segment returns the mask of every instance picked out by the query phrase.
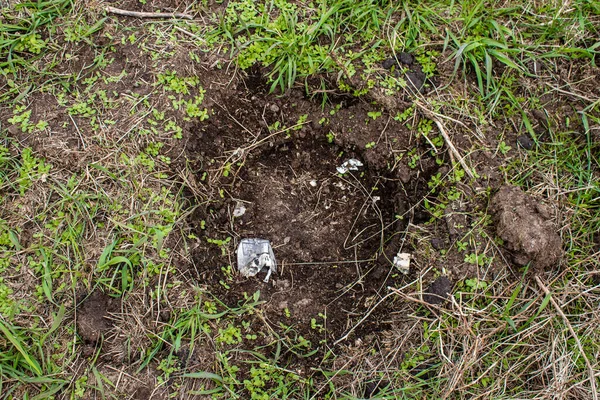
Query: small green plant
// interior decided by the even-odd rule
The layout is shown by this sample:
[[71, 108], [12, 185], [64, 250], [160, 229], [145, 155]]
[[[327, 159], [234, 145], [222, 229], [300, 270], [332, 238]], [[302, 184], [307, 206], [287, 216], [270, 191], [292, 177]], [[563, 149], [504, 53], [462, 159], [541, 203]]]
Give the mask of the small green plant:
[[35, 131], [40, 131], [44, 130], [48, 126], [47, 122], [41, 120], [36, 123], [31, 123], [30, 120], [32, 110], [27, 110], [25, 106], [16, 106], [13, 112], [14, 116], [8, 119], [8, 122], [15, 125], [20, 125], [21, 131], [24, 132], [31, 133]]
[[214, 244], [220, 247], [223, 256], [227, 255], [226, 254], [228, 244], [231, 242], [231, 237], [227, 237], [227, 238], [223, 240], [217, 239], [206, 238], [207, 242], [211, 244]]
[[478, 265], [479, 266], [483, 266], [487, 264], [491, 261], [488, 257], [483, 254], [480, 254], [473, 253], [466, 255], [464, 261], [470, 264]]
[[366, 114], [373, 120], [376, 120], [378, 118], [382, 115], [382, 112], [380, 111], [370, 111]]
[[241, 330], [237, 327], [230, 323], [225, 329], [219, 329], [219, 333], [216, 339], [217, 343], [222, 343], [232, 345], [240, 343], [242, 340]]
[[42, 179], [48, 174], [52, 167], [50, 164], [46, 164], [44, 160], [34, 157], [31, 149], [26, 148], [22, 151], [21, 160], [21, 165], [19, 169], [19, 176], [18, 180], [19, 184], [19, 190], [22, 196], [28, 188], [29, 189], [35, 180]]
[[335, 138], [335, 134], [331, 131], [329, 131], [326, 135], [326, 136], [328, 143], [333, 143]]
[[414, 106], [410, 106], [403, 111], [402, 112], [398, 112], [394, 118], [394, 120], [401, 122], [405, 122], [406, 121], [413, 115], [415, 110]]
[[498, 149], [502, 155], [506, 155], [511, 149], [511, 146], [509, 146], [503, 141], [499, 143]]
[[476, 279], [478, 278], [474, 278], [470, 279], [465, 279], [464, 284], [469, 291], [474, 292], [485, 289], [488, 287], [488, 283], [482, 280]]

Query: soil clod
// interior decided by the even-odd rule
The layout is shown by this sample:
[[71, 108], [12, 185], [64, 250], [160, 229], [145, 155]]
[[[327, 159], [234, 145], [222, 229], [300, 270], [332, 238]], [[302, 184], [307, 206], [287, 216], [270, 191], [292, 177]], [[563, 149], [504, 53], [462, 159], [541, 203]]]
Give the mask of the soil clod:
[[382, 62], [382, 66], [383, 68], [388, 70], [392, 68], [392, 67], [396, 65], [396, 60], [393, 58], [388, 58]]
[[452, 288], [452, 284], [450, 280], [445, 276], [441, 276], [434, 280], [423, 295], [423, 300], [430, 304], [438, 305], [443, 303], [447, 300], [448, 296], [451, 292]]
[[541, 270], [557, 265], [563, 254], [561, 237], [557, 234], [557, 228], [550, 214], [549, 207], [527, 194], [517, 187], [507, 185], [502, 187], [492, 200], [491, 205], [491, 210], [495, 218], [497, 235], [504, 241], [504, 246], [510, 253], [510, 257], [515, 264], [522, 266], [532, 263], [534, 268]]
[[382, 380], [378, 382], [368, 382], [365, 386], [364, 397], [365, 399], [369, 399], [373, 398], [378, 395], [381, 391], [383, 389], [390, 384], [390, 382], [386, 380]]
[[407, 65], [412, 65], [414, 62], [414, 57], [410, 54], [406, 52], [402, 52], [398, 54], [397, 53], [396, 59], [397, 57], [398, 62]]
[[441, 250], [445, 248], [445, 241], [439, 238], [432, 238], [430, 241], [430, 242], [432, 246], [435, 250]]
[[416, 71], [410, 71], [405, 74], [405, 76], [407, 83], [412, 90], [417, 91], [421, 91], [425, 82], [426, 76], [422, 72]]

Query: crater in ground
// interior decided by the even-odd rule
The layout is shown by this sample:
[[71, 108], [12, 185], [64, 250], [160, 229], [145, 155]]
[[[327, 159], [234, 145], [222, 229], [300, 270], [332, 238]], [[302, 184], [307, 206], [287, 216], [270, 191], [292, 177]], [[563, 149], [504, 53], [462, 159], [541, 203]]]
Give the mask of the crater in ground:
[[[358, 156], [342, 151], [338, 146], [310, 138], [287, 140], [277, 145], [256, 150], [249, 155], [228, 192], [232, 198], [221, 228], [230, 231], [236, 239], [257, 237], [270, 240], [278, 263], [278, 270], [269, 283], [263, 283], [264, 274], [247, 280], [236, 274], [234, 281], [221, 290], [225, 296], [233, 300], [260, 290], [265, 316], [275, 326], [293, 326], [322, 339], [335, 339], [351, 326], [353, 321], [378, 300], [377, 291], [384, 286], [386, 276], [365, 278], [374, 268], [374, 261], [383, 244], [394, 217], [394, 184], [386, 183], [365, 166], [356, 171], [340, 174], [335, 169], [349, 158]], [[243, 216], [233, 217], [233, 208], [238, 210], [244, 209]]]

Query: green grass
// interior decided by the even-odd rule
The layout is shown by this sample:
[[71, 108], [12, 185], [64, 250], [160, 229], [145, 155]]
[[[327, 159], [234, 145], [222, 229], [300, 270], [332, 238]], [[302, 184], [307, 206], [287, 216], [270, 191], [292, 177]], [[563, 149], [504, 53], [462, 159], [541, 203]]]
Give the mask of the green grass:
[[[597, 368], [599, 331], [597, 324], [600, 212], [600, 103], [585, 78], [594, 74], [600, 45], [600, 5], [593, 1], [521, 3], [510, 0], [492, 7], [481, 0], [406, 2], [331, 0], [312, 2], [234, 0], [216, 8], [209, 2], [193, 5], [188, 12], [202, 11], [194, 21], [125, 19], [69, 1], [4, 2], [0, 22], [0, 398], [123, 398], [143, 383], [161, 395], [185, 398], [362, 399], [366, 388], [379, 386], [378, 398], [539, 398], [559, 393], [568, 398], [589, 398], [592, 392], [585, 357]], [[422, 202], [429, 221], [407, 228], [405, 241], [415, 247], [415, 262], [424, 273], [382, 304], [393, 323], [391, 330], [345, 342], [340, 347], [313, 339], [326, 330], [326, 317], [315, 317], [310, 326], [271, 323], [258, 293], [249, 293], [235, 305], [222, 296], [235, 279], [235, 233], [213, 230], [210, 221], [219, 215], [214, 208], [230, 195], [227, 187], [212, 183], [234, 176], [241, 162], [228, 162], [219, 170], [219, 160], [204, 155], [186, 160], [182, 145], [205, 126], [219, 126], [223, 114], [214, 100], [227, 85], [213, 82], [214, 67], [235, 74], [233, 64], [243, 71], [261, 71], [273, 96], [282, 96], [293, 87], [322, 97], [322, 108], [332, 117], [343, 106], [334, 104], [336, 96], [357, 97], [365, 107], [382, 98], [407, 98], [411, 106], [394, 110], [381, 103], [370, 108], [365, 122], [372, 125], [396, 116], [424, 146], [402, 149], [395, 160], [416, 171], [429, 156], [449, 170], [431, 176]], [[566, 257], [560, 268], [541, 276], [552, 294], [547, 296], [529, 275], [506, 262], [486, 206], [492, 191], [484, 179], [471, 181], [460, 165], [448, 162], [445, 142], [433, 119], [440, 118], [475, 172], [484, 174], [480, 153], [490, 154], [501, 181], [515, 184], [554, 203]], [[80, 296], [97, 290], [123, 302], [110, 335], [91, 348], [79, 337], [75, 321]], [[477, 277], [457, 277], [451, 303], [434, 312], [418, 298], [426, 282], [447, 272], [437, 267], [450, 260], [475, 267]], [[433, 80], [426, 95], [407, 93], [405, 77], [384, 71], [380, 62], [403, 51], [412, 52], [424, 73]], [[461, 200], [470, 205], [465, 232], [443, 252], [435, 252], [428, 243], [432, 235], [447, 228], [446, 210]], [[222, 255], [219, 265], [195, 265], [191, 255], [196, 249]], [[521, 133], [533, 137], [534, 148], [527, 152], [514, 141]], [[197, 278], [196, 271], [214, 268], [217, 284]], [[545, 109], [549, 117], [548, 129], [535, 120], [531, 111]], [[293, 141], [297, 131], [278, 119], [271, 131], [283, 129]], [[386, 142], [368, 140], [364, 151], [384, 150]], [[308, 123], [315, 115], [296, 115], [298, 124]], [[231, 136], [248, 134], [232, 124]], [[566, 323], [549, 298], [553, 298], [567, 318]], [[334, 131], [322, 139], [335, 142]]]

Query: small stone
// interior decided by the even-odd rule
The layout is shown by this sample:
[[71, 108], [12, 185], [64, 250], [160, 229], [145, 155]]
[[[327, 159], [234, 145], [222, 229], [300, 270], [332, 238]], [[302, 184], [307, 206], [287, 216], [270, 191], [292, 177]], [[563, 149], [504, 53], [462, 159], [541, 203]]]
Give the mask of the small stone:
[[273, 113], [276, 113], [280, 111], [279, 105], [278, 107], [276, 104], [271, 104], [269, 108]]
[[397, 60], [401, 63], [407, 65], [412, 65], [414, 62], [414, 58], [411, 54], [404, 52], [400, 52], [402, 53], [397, 54]]
[[315, 131], [319, 131], [322, 127], [322, 126], [317, 119], [313, 119], [311, 122], [311, 128]]
[[13, 136], [15, 136], [20, 133], [20, 129], [15, 125], [10, 125], [8, 128], [8, 133]]
[[396, 267], [400, 272], [407, 275], [410, 269], [410, 265], [411, 255], [408, 253], [404, 253], [398, 252], [396, 256], [394, 257], [393, 262], [394, 267]]
[[537, 110], [532, 110], [532, 114], [534, 117], [540, 124], [543, 128], [543, 129], [548, 130], [549, 128], [549, 122], [546, 114], [543, 110], [539, 110], [535, 109]]
[[452, 284], [449, 279], [445, 276], [440, 276], [433, 282], [431, 284], [423, 295], [423, 300], [428, 303], [438, 305], [443, 303], [447, 300], [448, 296], [451, 292], [452, 288]]
[[517, 139], [517, 143], [522, 147], [527, 150], [533, 150], [535, 143], [528, 135], [524, 134], [520, 135]]
[[296, 303], [296, 306], [301, 307], [305, 307], [312, 303], [312, 299], [308, 298], [304, 298], [300, 300]]
[[393, 58], [388, 58], [382, 62], [382, 66], [383, 68], [388, 70], [392, 68], [395, 64], [396, 66], [396, 60]]
[[[276, 286], [279, 287], [286, 289], [290, 287], [290, 281], [286, 279], [281, 279], [276, 281]], [[286, 306], [287, 308], [287, 305]]]
[[238, 202], [233, 212], [233, 216], [237, 218], [238, 218], [244, 215], [246, 211], [246, 208], [243, 203], [239, 202]]

